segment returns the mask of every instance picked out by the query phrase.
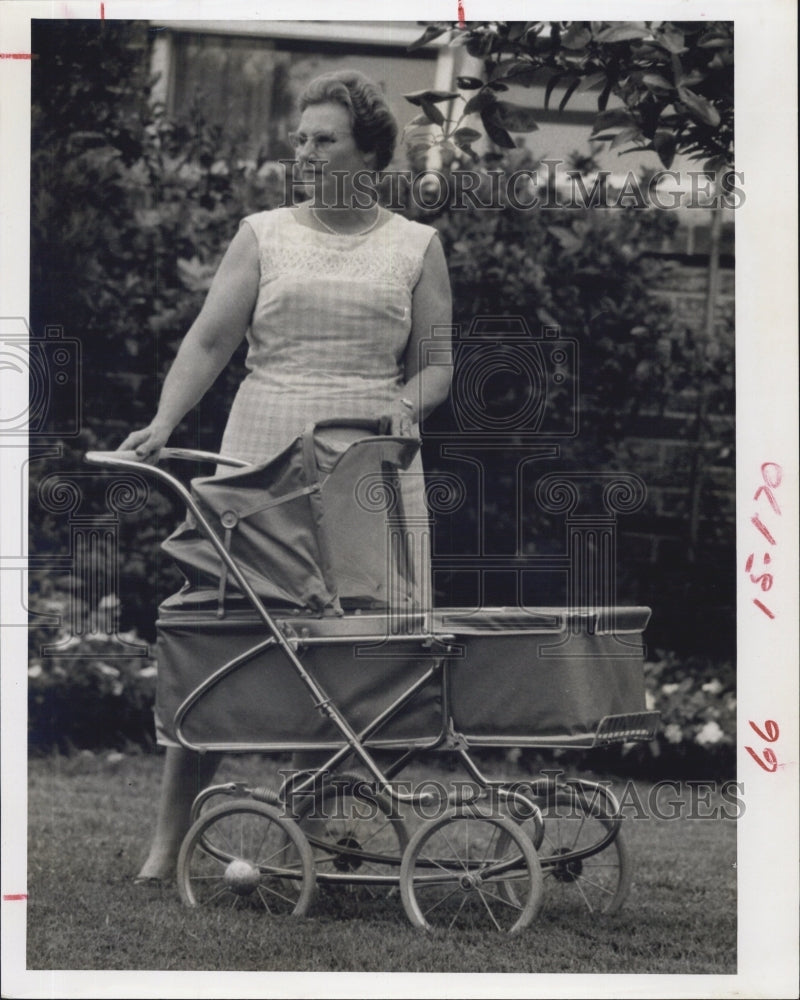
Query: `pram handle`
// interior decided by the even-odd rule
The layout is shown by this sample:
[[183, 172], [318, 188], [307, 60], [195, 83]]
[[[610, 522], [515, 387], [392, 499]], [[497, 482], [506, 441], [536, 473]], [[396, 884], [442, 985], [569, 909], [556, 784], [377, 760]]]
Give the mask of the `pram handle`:
[[[158, 461], [173, 460], [199, 461], [241, 468], [245, 468], [250, 464], [242, 460], [213, 453], [199, 450], [165, 447], [160, 450]], [[116, 451], [91, 451], [86, 453], [85, 458], [89, 463], [107, 465], [116, 465], [122, 467], [129, 467], [133, 464], [140, 466], [147, 464], [134, 450], [118, 450]]]

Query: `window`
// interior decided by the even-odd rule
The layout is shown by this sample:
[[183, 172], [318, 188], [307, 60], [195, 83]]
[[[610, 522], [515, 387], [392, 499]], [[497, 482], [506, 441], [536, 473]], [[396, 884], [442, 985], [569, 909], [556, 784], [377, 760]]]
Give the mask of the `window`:
[[231, 22], [222, 28], [214, 25], [170, 25], [160, 33], [154, 63], [161, 74], [161, 96], [172, 113], [185, 114], [196, 100], [208, 120], [224, 127], [226, 134], [241, 143], [243, 156], [276, 159], [293, 156], [286, 135], [297, 123], [297, 99], [306, 83], [319, 74], [345, 68], [360, 70], [382, 87], [401, 128], [418, 112], [401, 96], [406, 92], [435, 86], [440, 55], [435, 49], [409, 53], [405, 46], [420, 33], [414, 24], [393, 28], [391, 22], [359, 22], [358, 40], [341, 41], [330, 38], [331, 31], [345, 31], [341, 22], [296, 22], [292, 32], [289, 22], [261, 22], [245, 31], [246, 23]]

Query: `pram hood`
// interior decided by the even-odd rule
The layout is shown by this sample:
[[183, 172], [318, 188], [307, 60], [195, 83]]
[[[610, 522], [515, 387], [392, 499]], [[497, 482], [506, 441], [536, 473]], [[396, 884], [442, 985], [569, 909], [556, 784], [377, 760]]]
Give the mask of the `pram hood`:
[[[191, 480], [191, 495], [208, 526], [217, 535], [256, 594], [269, 606], [307, 609], [319, 613], [342, 613], [343, 607], [384, 608], [409, 606], [414, 569], [405, 559], [406, 546], [397, 542], [405, 529], [398, 471], [407, 468], [419, 449], [418, 439], [382, 435], [383, 421], [341, 420], [318, 423], [310, 426], [282, 452], [264, 464]], [[161, 545], [194, 585], [217, 587], [222, 601], [227, 588], [236, 589], [236, 582], [190, 510], [184, 522]]]

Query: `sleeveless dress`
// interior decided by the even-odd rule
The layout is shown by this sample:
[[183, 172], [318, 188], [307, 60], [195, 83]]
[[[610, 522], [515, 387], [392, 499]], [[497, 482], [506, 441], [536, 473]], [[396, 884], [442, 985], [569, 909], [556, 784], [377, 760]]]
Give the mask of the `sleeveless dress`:
[[[238, 389], [223, 436], [221, 453], [253, 463], [263, 463], [287, 447], [310, 423], [338, 417], [375, 419], [389, 412], [405, 388], [403, 358], [411, 331], [413, 290], [421, 274], [424, 255], [436, 229], [396, 215], [364, 235], [342, 235], [316, 231], [300, 223], [291, 208], [280, 208], [246, 217], [240, 224], [250, 226], [257, 240], [260, 265], [259, 291], [248, 334], [247, 375]], [[400, 479], [404, 508], [411, 525], [426, 526], [415, 539], [417, 588], [415, 604], [430, 607], [430, 571], [427, 544], [427, 516], [422, 465], [419, 456]]]

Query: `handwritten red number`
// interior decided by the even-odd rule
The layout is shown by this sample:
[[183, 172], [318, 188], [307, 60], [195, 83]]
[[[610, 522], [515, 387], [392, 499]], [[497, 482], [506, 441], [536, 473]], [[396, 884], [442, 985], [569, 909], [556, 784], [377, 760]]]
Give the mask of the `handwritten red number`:
[[776, 722], [770, 719], [765, 721], [764, 726], [766, 733], [761, 730], [752, 720], [748, 720], [748, 724], [759, 737], [766, 742], [776, 742], [779, 737], [779, 728]]
[[754, 515], [751, 519], [751, 522], [773, 546], [777, 542], [763, 523], [758, 515]]
[[780, 516], [781, 512], [776, 500], [775, 499], [774, 494], [770, 488], [765, 486], [760, 486], [754, 494], [754, 500], [758, 500], [759, 496], [763, 493], [765, 493], [768, 501], [775, 513]]
[[[768, 462], [762, 464], [761, 469], [762, 476], [767, 486], [775, 489], [781, 484], [782, 478], [782, 467], [775, 463]], [[774, 470], [774, 480], [771, 478], [768, 470]]]
[[[745, 746], [746, 750], [760, 767], [769, 773], [774, 773], [778, 768], [777, 758], [773, 750], [767, 747], [762, 751], [763, 759], [749, 746]], [[778, 725], [774, 720], [769, 719], [764, 722], [764, 732], [752, 720], [748, 720], [748, 724], [761, 740], [772, 744], [777, 741], [780, 733]]]
[[[781, 512], [773, 491], [779, 487], [782, 481], [783, 470], [781, 466], [773, 462], [764, 462], [760, 468], [763, 484], [756, 489], [753, 500], [758, 500], [763, 492], [773, 511], [780, 517]], [[749, 574], [751, 582], [759, 585], [762, 592], [767, 592], [773, 587], [774, 577], [768, 573], [757, 575], [751, 572], [754, 562], [754, 554], [750, 554], [746, 561], [745, 572]], [[776, 546], [776, 540], [761, 519], [759, 513], [751, 516], [751, 522], [754, 526], [772, 546]], [[775, 614], [760, 601], [754, 597], [753, 602], [769, 619], [775, 619]], [[769, 554], [763, 553], [762, 558], [765, 565], [769, 565], [771, 561]]]
[[769, 773], [774, 773], [777, 769], [777, 759], [773, 751], [768, 748], [764, 749], [763, 754], [764, 759], [767, 763], [765, 764], [751, 746], [746, 746], [745, 748], [759, 766]]
[[782, 468], [775, 463], [763, 463], [761, 467], [762, 478], [765, 482], [756, 491], [754, 495], [754, 500], [758, 500], [761, 494], [764, 493], [771, 507], [776, 514], [780, 516], [781, 512], [773, 491], [779, 486], [782, 480]]

